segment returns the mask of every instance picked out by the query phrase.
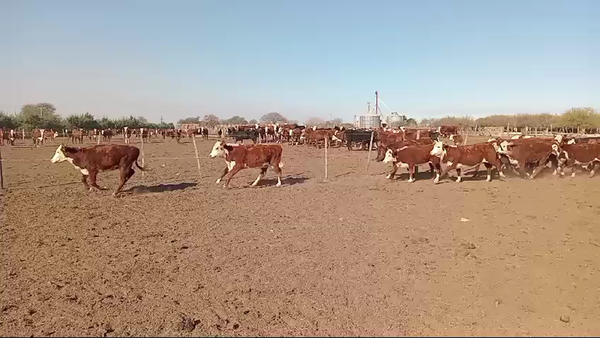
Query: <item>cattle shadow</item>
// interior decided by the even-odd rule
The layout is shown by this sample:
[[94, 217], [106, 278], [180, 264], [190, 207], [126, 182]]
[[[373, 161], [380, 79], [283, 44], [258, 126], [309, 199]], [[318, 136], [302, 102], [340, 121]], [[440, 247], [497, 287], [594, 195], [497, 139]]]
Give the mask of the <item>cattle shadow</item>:
[[123, 191], [124, 193], [135, 194], [158, 193], [166, 192], [171, 191], [178, 191], [197, 186], [197, 183], [178, 183], [176, 184], [161, 184], [150, 186], [138, 185]]
[[[308, 180], [310, 180], [306, 177], [302, 176], [289, 176], [285, 177], [282, 177], [281, 182], [282, 182], [282, 186], [289, 186], [301, 183], [303, 183]], [[261, 179], [261, 181], [256, 185], [259, 186], [273, 186], [277, 184], [277, 179], [276, 177], [274, 178], [268, 178]]]

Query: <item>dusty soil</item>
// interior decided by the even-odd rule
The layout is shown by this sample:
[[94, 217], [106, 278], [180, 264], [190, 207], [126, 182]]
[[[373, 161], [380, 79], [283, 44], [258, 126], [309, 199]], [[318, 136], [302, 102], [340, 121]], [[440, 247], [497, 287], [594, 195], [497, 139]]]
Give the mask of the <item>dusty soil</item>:
[[[192, 143], [157, 142], [145, 145], [146, 163], [153, 171], [134, 175], [123, 198], [111, 198], [111, 191], [87, 192], [80, 182], [80, 174], [69, 163], [50, 164], [56, 144], [35, 149], [2, 147], [6, 183], [0, 232], [0, 335], [119, 335], [506, 335], [600, 335], [600, 177], [589, 179], [586, 175], [560, 179], [548, 175], [532, 181], [515, 178], [490, 182], [466, 179], [459, 184], [447, 179], [435, 187], [425, 169], [415, 184], [406, 183], [406, 170], [399, 181], [385, 180], [389, 165], [372, 161], [368, 175], [365, 170], [367, 151], [329, 150], [329, 180], [323, 183], [323, 150], [284, 145], [284, 186], [275, 189], [275, 175], [271, 170], [258, 188], [247, 187], [258, 176], [258, 169], [245, 169], [232, 180], [232, 189], [224, 190], [214, 182], [225, 165], [223, 159], [211, 160], [207, 156], [214, 141], [198, 141], [202, 171], [199, 177]], [[98, 182], [112, 190], [117, 186], [117, 172], [100, 173]]]

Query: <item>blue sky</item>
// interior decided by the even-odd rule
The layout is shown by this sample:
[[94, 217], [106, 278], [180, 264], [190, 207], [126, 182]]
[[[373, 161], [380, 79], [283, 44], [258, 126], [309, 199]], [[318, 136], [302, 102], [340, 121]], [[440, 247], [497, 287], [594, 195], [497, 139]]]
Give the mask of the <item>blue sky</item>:
[[379, 90], [383, 101], [395, 111], [417, 118], [463, 115], [480, 116], [496, 113], [560, 112], [574, 106], [591, 106], [600, 109], [599, 86], [600, 0], [512, 0], [429, 0], [415, 1], [267, 0], [155, 1], [151, 0], [95, 1], [0, 0], [3, 28], [0, 32], [0, 110], [17, 112], [24, 103], [52, 102], [63, 115], [88, 111], [98, 116], [143, 115], [156, 122], [162, 115], [166, 121], [211, 113], [227, 118], [237, 114], [253, 119], [274, 110], [300, 122], [311, 116], [342, 118], [347, 121], [365, 112], [367, 101], [374, 102], [374, 91]]

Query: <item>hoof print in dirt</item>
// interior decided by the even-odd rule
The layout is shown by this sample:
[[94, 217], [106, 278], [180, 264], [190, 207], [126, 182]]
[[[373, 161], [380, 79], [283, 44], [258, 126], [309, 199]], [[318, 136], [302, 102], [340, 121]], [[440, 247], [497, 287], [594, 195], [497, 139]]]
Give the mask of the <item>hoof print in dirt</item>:
[[200, 322], [200, 320], [197, 320], [193, 318], [189, 317], [184, 314], [180, 314], [180, 318], [181, 318], [180, 322], [178, 324], [178, 329], [181, 331], [192, 332]]

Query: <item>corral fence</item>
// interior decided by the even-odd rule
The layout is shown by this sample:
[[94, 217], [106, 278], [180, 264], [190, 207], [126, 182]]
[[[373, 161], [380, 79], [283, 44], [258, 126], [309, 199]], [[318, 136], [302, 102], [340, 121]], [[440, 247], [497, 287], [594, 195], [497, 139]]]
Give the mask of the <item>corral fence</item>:
[[545, 127], [512, 127], [508, 126], [504, 127], [482, 127], [476, 126], [474, 127], [462, 127], [460, 131], [461, 134], [470, 136], [487, 136], [510, 137], [518, 135], [523, 135], [537, 137], [552, 137], [558, 135], [577, 137], [578, 136], [600, 136], [600, 128], [590, 128], [586, 129], [582, 128], [567, 128]]

